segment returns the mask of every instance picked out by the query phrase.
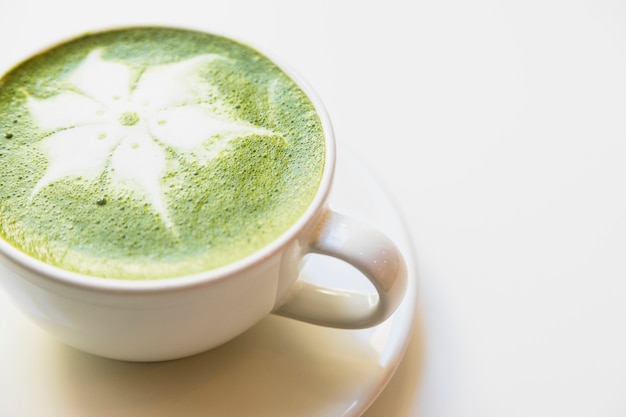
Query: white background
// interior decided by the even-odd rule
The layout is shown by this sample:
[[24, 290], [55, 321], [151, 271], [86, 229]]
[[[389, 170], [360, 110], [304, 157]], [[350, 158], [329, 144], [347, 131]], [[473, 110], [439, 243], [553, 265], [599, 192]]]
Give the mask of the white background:
[[318, 90], [334, 123], [337, 139], [368, 165], [388, 187], [405, 216], [414, 241], [420, 287], [418, 326], [406, 357], [393, 380], [366, 416], [375, 417], [626, 416], [626, 261], [626, 3], [615, 0], [437, 1], [186, 1], [0, 1], [0, 52], [3, 62], [13, 62], [30, 50], [87, 29], [131, 23], [179, 24], [234, 34], [272, 51], [296, 68]]

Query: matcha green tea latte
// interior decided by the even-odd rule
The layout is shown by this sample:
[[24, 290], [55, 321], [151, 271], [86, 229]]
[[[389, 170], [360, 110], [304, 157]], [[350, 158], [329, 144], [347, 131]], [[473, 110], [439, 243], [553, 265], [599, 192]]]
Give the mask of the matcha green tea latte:
[[149, 279], [186, 275], [223, 266], [257, 251], [281, 235], [302, 215], [315, 196], [324, 168], [325, 145], [321, 122], [310, 100], [300, 88], [273, 63], [253, 49], [225, 38], [199, 32], [162, 28], [131, 28], [86, 35], [48, 50], [18, 65], [0, 80], [0, 235], [14, 246], [37, 259], [68, 270], [101, 277], [125, 279]]

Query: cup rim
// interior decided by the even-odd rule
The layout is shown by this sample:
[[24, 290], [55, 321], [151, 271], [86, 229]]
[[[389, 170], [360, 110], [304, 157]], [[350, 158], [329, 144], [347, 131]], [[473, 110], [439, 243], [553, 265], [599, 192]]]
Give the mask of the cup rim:
[[75, 272], [46, 263], [19, 250], [0, 236], [0, 254], [38, 276], [51, 281], [68, 286], [105, 292], [122, 293], [167, 292], [174, 290], [207, 284], [226, 279], [231, 276], [250, 269], [279, 252], [290, 242], [325, 208], [335, 170], [336, 152], [334, 132], [328, 112], [321, 99], [310, 83], [282, 59], [266, 49], [239, 36], [235, 36], [217, 31], [177, 25], [149, 24], [132, 24], [128, 25], [100, 28], [57, 40], [19, 60], [0, 74], [1, 77], [23, 62], [60, 44], [92, 34], [135, 28], [158, 28], [194, 31], [223, 37], [249, 47], [267, 58], [288, 76], [306, 95], [313, 105], [320, 119], [325, 143], [324, 165], [321, 179], [314, 197], [307, 208], [291, 226], [268, 244], [249, 255], [223, 266], [192, 274], [153, 279], [128, 280], [119, 278], [107, 278]]

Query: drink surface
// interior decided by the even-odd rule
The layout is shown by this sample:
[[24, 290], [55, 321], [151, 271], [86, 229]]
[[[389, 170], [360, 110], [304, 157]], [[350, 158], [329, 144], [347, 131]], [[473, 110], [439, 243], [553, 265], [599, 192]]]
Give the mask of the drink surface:
[[0, 79], [0, 235], [18, 249], [51, 265], [94, 276], [123, 279], [151, 279], [187, 275], [223, 266], [255, 252], [281, 235], [302, 215], [316, 194], [324, 167], [325, 143], [320, 119], [306, 94], [272, 62], [251, 48], [220, 36], [166, 28], [130, 28], [121, 30], [89, 34], [57, 46], [23, 62]]

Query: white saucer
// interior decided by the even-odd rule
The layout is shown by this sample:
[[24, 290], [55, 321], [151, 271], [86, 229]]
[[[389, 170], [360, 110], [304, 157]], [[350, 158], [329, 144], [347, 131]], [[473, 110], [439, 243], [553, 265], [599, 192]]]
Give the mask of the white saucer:
[[[401, 306], [388, 321], [372, 329], [354, 331], [323, 328], [271, 315], [245, 334], [221, 347], [193, 357], [174, 361], [148, 364], [119, 362], [96, 357], [65, 346], [41, 331], [14, 309], [5, 295], [0, 292], [0, 416], [84, 417], [203, 416], [210, 415], [236, 417], [241, 416], [301, 417], [361, 416], [376, 398], [393, 375], [411, 338], [418, 293], [410, 238], [396, 208], [374, 176], [345, 150], [339, 148], [336, 181], [331, 203], [333, 209], [366, 221], [383, 231], [399, 245], [407, 259], [410, 274], [408, 293]], [[326, 284], [351, 287], [362, 285], [363, 279], [350, 267], [325, 257], [315, 257], [308, 263], [304, 272], [308, 279]]]

